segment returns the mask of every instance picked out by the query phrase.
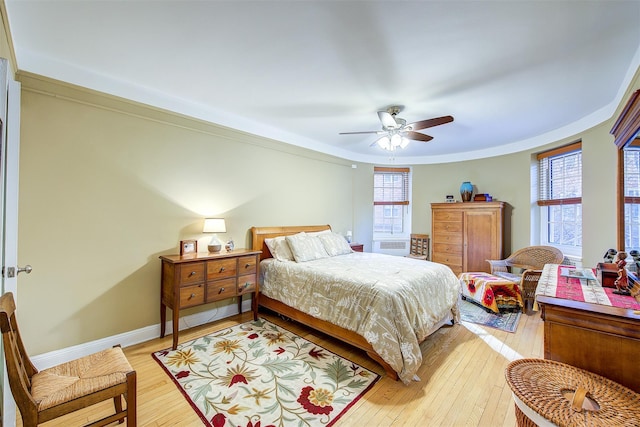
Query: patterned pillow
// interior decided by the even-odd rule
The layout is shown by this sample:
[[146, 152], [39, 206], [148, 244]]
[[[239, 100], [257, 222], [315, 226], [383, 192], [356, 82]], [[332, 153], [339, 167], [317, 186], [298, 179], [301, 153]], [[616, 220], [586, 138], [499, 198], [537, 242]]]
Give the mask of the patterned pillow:
[[282, 261], [293, 261], [295, 260], [291, 251], [289, 245], [284, 236], [277, 236], [279, 237], [265, 239], [265, 243], [269, 249], [273, 258]]
[[327, 234], [323, 234], [318, 236], [324, 247], [324, 248], [329, 256], [334, 256], [352, 253], [353, 251], [350, 246], [346, 239], [342, 236], [336, 233], [329, 233]]
[[302, 262], [329, 257], [322, 243], [317, 236], [310, 236], [304, 232], [302, 232], [294, 235], [286, 236], [286, 240], [288, 243], [294, 258], [296, 262]]

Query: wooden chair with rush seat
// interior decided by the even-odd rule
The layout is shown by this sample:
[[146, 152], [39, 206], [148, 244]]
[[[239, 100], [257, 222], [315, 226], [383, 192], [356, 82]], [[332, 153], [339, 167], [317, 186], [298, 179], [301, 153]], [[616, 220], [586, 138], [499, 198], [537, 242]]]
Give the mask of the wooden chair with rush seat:
[[427, 260], [429, 259], [429, 246], [430, 240], [428, 234], [410, 234], [410, 252], [408, 257], [413, 258]]
[[[132, 368], [120, 347], [114, 347], [40, 371], [35, 368], [27, 354], [21, 338], [15, 314], [16, 308], [13, 294], [9, 292], [0, 297], [0, 328], [2, 333], [9, 384], [15, 401], [20, 413], [25, 427], [33, 427], [50, 420], [106, 400], [113, 399], [116, 413], [89, 424], [93, 426], [103, 426], [117, 421], [122, 424], [126, 418], [128, 427], [136, 427], [136, 372]], [[122, 400], [123, 396], [127, 406], [123, 409]]]

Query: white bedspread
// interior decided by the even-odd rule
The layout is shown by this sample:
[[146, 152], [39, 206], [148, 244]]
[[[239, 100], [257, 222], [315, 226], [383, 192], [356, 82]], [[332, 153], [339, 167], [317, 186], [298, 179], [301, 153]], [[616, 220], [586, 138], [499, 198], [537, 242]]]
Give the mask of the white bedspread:
[[354, 252], [349, 254], [300, 263], [268, 259], [261, 262], [261, 293], [311, 315], [362, 335], [382, 358], [396, 371], [403, 382], [408, 383], [415, 375], [422, 362], [422, 356], [419, 345], [441, 320], [451, 315], [458, 320], [457, 304], [460, 286], [458, 279], [448, 266], [427, 261], [379, 254]]

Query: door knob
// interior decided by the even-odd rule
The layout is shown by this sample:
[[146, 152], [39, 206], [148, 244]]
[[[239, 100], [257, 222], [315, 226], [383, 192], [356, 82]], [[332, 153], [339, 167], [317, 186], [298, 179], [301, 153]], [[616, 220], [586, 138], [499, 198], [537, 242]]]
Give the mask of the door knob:
[[31, 273], [33, 269], [31, 265], [27, 265], [24, 267], [18, 267], [17, 270], [17, 274], [24, 272], [27, 274], [29, 274]]

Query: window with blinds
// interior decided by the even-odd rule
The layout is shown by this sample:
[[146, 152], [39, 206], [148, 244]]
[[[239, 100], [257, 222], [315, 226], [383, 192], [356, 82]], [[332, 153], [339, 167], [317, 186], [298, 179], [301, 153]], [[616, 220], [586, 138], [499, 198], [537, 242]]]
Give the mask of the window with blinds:
[[577, 142], [560, 148], [541, 153], [537, 156], [538, 164], [538, 204], [541, 210], [541, 243], [562, 247], [582, 248], [582, 207], [581, 203], [582, 187], [582, 168], [581, 143]]
[[406, 220], [406, 213], [409, 203], [409, 180], [410, 168], [374, 167], [374, 233], [378, 233], [399, 234], [405, 232]]
[[632, 143], [625, 147], [623, 151], [624, 161], [624, 206], [625, 242], [625, 247], [627, 250], [636, 249], [640, 249], [640, 139], [635, 139]]

